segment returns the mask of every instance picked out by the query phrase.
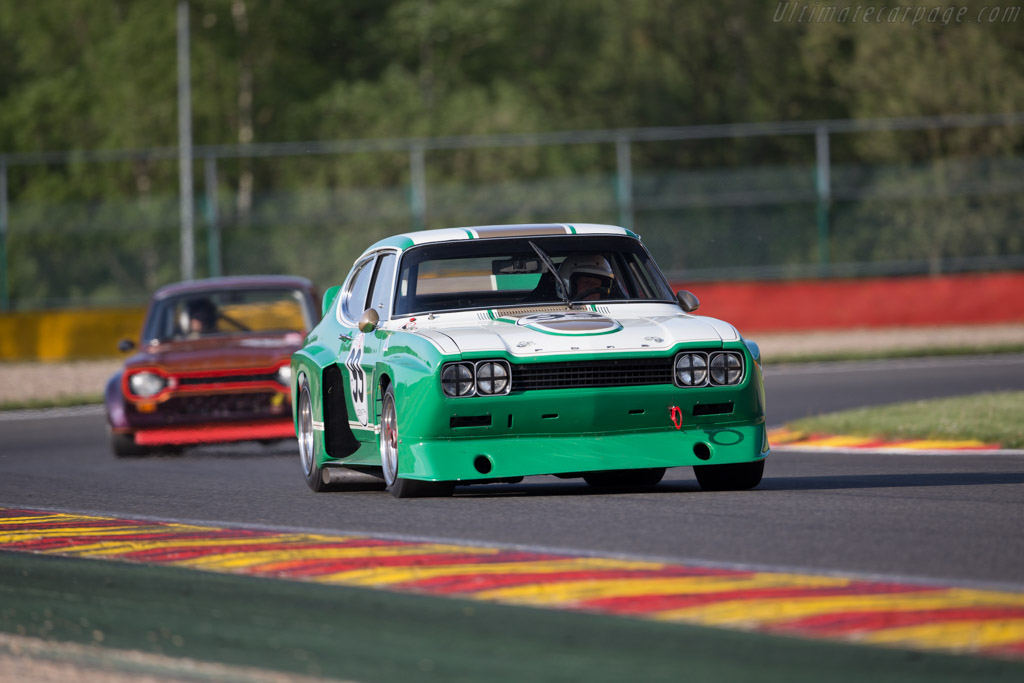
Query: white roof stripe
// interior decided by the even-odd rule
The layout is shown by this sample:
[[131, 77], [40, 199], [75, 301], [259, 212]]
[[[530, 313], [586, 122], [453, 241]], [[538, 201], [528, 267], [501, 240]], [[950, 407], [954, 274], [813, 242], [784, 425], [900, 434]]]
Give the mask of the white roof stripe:
[[446, 229], [442, 229], [423, 231], [408, 233], [405, 236], [411, 239], [415, 245], [446, 241], [466, 240], [470, 239], [469, 235], [465, 229], [459, 228], [450, 228]]
[[[459, 241], [480, 238], [479, 228], [508, 227], [506, 228], [526, 227], [517, 225], [508, 225], [506, 226], [478, 226], [429, 230], [406, 233], [404, 236], [412, 240], [416, 245], [448, 241]], [[578, 234], [599, 234], [622, 235], [628, 234], [625, 228], [617, 226], [586, 223], [582, 224], [550, 224], [564, 227], [567, 234], [571, 232], [570, 227]]]

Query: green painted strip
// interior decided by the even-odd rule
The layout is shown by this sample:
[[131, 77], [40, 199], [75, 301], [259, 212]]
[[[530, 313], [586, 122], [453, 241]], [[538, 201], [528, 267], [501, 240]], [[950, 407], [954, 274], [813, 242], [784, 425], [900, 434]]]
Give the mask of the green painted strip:
[[553, 336], [568, 337], [585, 337], [602, 336], [615, 333], [621, 331], [623, 327], [602, 332], [590, 332], [571, 334], [573, 333], [562, 333], [541, 329], [533, 325], [527, 324], [526, 327], [534, 331]]
[[0, 552], [0, 632], [127, 650], [135, 650], [288, 673], [383, 683], [413, 681], [530, 681], [583, 680], [593, 683], [625, 681], [734, 680], [873, 683], [1014, 682], [1024, 680], [1024, 663], [805, 640], [727, 630], [388, 592], [122, 563]]
[[475, 239], [475, 237], [471, 231], [467, 229], [464, 229], [464, 231], [467, 235], [470, 240]]
[[570, 234], [577, 234], [575, 227], [571, 225], [567, 225], [568, 231], [569, 229]]

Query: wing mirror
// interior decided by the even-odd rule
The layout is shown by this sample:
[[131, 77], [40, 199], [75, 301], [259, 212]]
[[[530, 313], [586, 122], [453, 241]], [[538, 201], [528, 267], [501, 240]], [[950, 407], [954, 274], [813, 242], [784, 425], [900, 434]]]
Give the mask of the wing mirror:
[[341, 287], [340, 285], [336, 285], [327, 289], [322, 299], [322, 309], [321, 316], [325, 316], [336, 298]]
[[681, 290], [676, 293], [677, 301], [680, 307], [687, 313], [691, 313], [699, 308], [700, 302], [698, 298], [692, 293], [686, 290]]
[[134, 341], [126, 338], [122, 339], [118, 342], [118, 350], [123, 353], [126, 353], [134, 349], [136, 345]]
[[371, 308], [364, 311], [357, 325], [360, 332], [369, 333], [377, 329], [379, 322], [379, 315], [376, 310]]

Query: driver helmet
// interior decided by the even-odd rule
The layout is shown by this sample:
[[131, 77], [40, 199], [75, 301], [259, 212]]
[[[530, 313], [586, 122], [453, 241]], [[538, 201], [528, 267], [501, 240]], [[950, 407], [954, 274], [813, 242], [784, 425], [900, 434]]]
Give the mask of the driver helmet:
[[[215, 306], [208, 298], [192, 299], [186, 304], [185, 311], [186, 315], [183, 317], [182, 326], [186, 333], [199, 331], [206, 332], [210, 332], [215, 329], [217, 320], [217, 311]], [[191, 324], [193, 320], [198, 321], [201, 329], [192, 331]]]
[[576, 280], [583, 274], [601, 278], [601, 286], [606, 292], [610, 292], [615, 280], [615, 276], [608, 261], [603, 255], [575, 253], [568, 256], [559, 267], [558, 272], [559, 276], [563, 281], [568, 283], [571, 292], [578, 293]]

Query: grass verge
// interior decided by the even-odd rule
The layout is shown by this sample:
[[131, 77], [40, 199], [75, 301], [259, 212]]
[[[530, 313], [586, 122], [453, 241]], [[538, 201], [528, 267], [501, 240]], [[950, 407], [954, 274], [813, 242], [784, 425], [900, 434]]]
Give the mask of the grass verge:
[[49, 398], [41, 398], [0, 402], [0, 411], [23, 410], [68, 407], [103, 403], [103, 394], [95, 394], [68, 395]]
[[766, 365], [773, 365], [818, 362], [872, 360], [979, 355], [1015, 353], [1024, 353], [1024, 344], [1008, 344], [995, 346], [973, 347], [954, 346], [948, 347], [916, 348], [851, 351], [827, 351], [795, 354], [763, 353], [763, 360]]
[[797, 420], [786, 426], [799, 432], [904, 439], [977, 440], [986, 443], [996, 443], [1005, 448], [1024, 448], [1024, 424], [1020, 419], [1024, 412], [1024, 392], [992, 392], [958, 397], [917, 401], [854, 409]]

